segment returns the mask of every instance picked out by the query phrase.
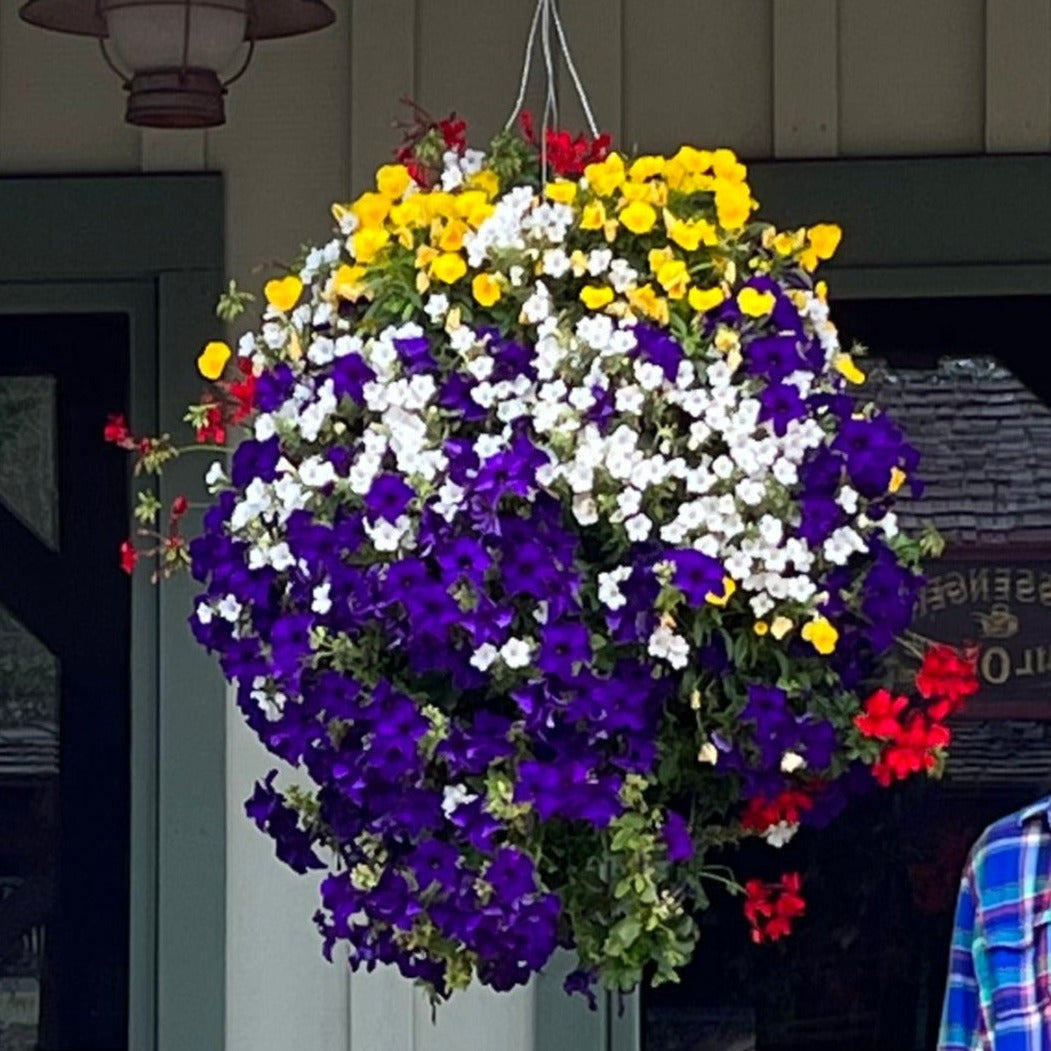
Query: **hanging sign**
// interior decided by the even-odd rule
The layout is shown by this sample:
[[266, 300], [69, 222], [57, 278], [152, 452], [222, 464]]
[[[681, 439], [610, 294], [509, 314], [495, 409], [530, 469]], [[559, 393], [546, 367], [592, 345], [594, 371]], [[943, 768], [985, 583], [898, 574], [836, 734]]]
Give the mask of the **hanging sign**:
[[933, 563], [927, 573], [927, 581], [917, 601], [913, 627], [920, 635], [956, 646], [974, 644], [979, 648], [980, 691], [968, 703], [965, 714], [975, 717], [1033, 717], [1051, 719], [1051, 552], [1020, 556], [1006, 552], [964, 557], [950, 555]]

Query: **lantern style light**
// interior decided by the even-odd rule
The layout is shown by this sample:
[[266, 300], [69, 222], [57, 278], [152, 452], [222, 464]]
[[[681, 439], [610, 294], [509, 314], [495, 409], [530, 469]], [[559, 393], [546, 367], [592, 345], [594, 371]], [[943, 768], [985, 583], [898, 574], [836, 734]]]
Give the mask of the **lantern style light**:
[[22, 20], [42, 28], [98, 38], [106, 62], [123, 79], [128, 95], [126, 120], [133, 125], [163, 128], [201, 128], [221, 125], [225, 122], [224, 99], [226, 88], [247, 70], [256, 42], [315, 31], [330, 25], [336, 16], [324, 0], [29, 0], [19, 9]]

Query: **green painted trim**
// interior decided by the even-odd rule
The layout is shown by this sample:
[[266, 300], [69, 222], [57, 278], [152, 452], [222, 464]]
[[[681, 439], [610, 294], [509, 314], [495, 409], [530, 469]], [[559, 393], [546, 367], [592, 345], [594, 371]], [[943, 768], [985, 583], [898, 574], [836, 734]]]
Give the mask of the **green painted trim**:
[[[159, 590], [142, 581], [133, 592], [133, 700], [132, 923], [129, 1046], [133, 1051], [178, 1051], [223, 1048], [225, 1040], [225, 692], [214, 664], [191, 640], [186, 624], [191, 590], [186, 580]], [[119, 311], [131, 314], [133, 339], [132, 397], [135, 427], [181, 431], [184, 406], [200, 394], [192, 362], [202, 337], [215, 333], [214, 301], [223, 284], [223, 183], [219, 175], [0, 178], [0, 312]], [[201, 463], [177, 464], [162, 482], [162, 495], [203, 496]]]
[[151, 276], [167, 271], [224, 267], [223, 179], [216, 173], [186, 175], [5, 177], [0, 180], [0, 281], [45, 280], [100, 280], [112, 278]]
[[750, 167], [750, 181], [764, 217], [784, 227], [832, 220], [844, 228], [844, 241], [829, 272], [842, 268], [932, 267], [936, 269], [960, 267], [984, 269], [989, 277], [1006, 265], [1047, 266], [1051, 260], [1051, 155], [1001, 155], [995, 156], [780, 162], [756, 163]]

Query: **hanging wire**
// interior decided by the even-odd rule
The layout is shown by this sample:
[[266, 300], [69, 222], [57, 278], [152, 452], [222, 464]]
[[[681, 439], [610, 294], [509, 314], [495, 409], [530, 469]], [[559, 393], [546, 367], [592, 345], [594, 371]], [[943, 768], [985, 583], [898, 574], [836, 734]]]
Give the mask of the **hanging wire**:
[[569, 73], [591, 135], [597, 137], [599, 132], [590, 103], [570, 51], [567, 35], [559, 13], [557, 0], [537, 0], [527, 39], [518, 91], [512, 111], [504, 126], [505, 131], [510, 129], [522, 110], [532, 70], [533, 58], [537, 34], [540, 33], [546, 80], [546, 89], [541, 124], [541, 167], [546, 180], [547, 162], [546, 133], [549, 128], [557, 125], [558, 113], [555, 54], [552, 44], [552, 25], [558, 38], [559, 50]]
[[591, 135], [597, 138], [599, 134], [599, 130], [585, 90], [571, 55], [566, 34], [558, 11], [557, 0], [551, 0], [551, 10], [563, 57], [570, 75]]
[[535, 41], [543, 6], [547, 0], [538, 0], [531, 24], [527, 40], [518, 93], [512, 110], [504, 126], [504, 131], [509, 131], [522, 110], [530, 76]]

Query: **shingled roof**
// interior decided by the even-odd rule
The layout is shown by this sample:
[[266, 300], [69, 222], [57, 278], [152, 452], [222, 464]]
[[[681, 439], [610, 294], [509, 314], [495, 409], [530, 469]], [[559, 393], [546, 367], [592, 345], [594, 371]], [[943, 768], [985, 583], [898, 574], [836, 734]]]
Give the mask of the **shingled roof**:
[[878, 362], [870, 363], [867, 387], [871, 396], [897, 421], [922, 457], [919, 474], [926, 485], [922, 497], [899, 505], [899, 517], [907, 529], [930, 521], [950, 543], [988, 543], [1051, 538], [1051, 411], [1013, 373], [991, 358], [943, 359], [936, 369], [893, 368]]

